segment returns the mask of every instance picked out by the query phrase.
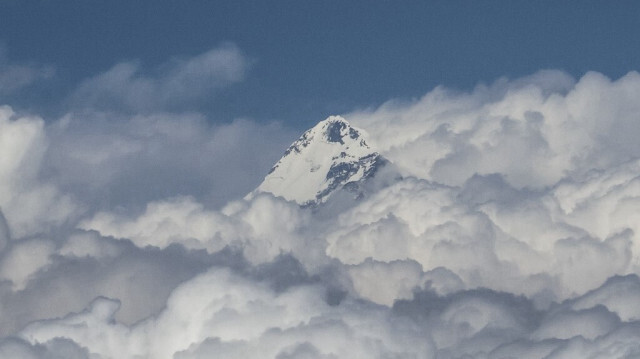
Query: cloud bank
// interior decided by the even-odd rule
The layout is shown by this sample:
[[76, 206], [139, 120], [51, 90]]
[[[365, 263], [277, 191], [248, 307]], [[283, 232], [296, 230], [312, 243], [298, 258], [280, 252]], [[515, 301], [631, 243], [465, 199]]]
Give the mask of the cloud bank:
[[[266, 193], [242, 198], [255, 187], [296, 134], [279, 124], [240, 120], [224, 125], [210, 125], [202, 115], [154, 112], [134, 115], [74, 112], [50, 122], [13, 113], [6, 105], [0, 112], [0, 149], [7, 155], [0, 156], [0, 333], [0, 358], [197, 358], [220, 357], [267, 358], [634, 358], [640, 353], [640, 249], [637, 235], [640, 181], [639, 112], [640, 76], [634, 72], [614, 81], [594, 72], [575, 80], [558, 71], [543, 71], [525, 78], [499, 81], [461, 94], [440, 87], [413, 101], [395, 101], [344, 116], [368, 134], [370, 145], [393, 163], [403, 176], [373, 179], [368, 194], [356, 200], [341, 192], [325, 205], [307, 208]], [[124, 72], [114, 88], [155, 98], [179, 78], [198, 86], [190, 74], [229, 60], [238, 49], [224, 47], [193, 59], [168, 65], [167, 75], [151, 78], [136, 71]], [[144, 99], [127, 104], [116, 98], [127, 111], [156, 108]], [[102, 74], [80, 85], [79, 93], [104, 86]], [[220, 79], [240, 79], [234, 70], [220, 65], [227, 73]], [[149, 92], [134, 89], [148, 83]]]

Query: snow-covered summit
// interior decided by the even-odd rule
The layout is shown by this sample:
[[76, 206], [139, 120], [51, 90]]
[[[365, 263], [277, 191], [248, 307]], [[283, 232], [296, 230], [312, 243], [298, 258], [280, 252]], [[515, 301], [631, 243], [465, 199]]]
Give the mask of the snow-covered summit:
[[373, 176], [378, 169], [387, 162], [383, 157], [368, 145], [361, 131], [351, 126], [344, 118], [337, 116], [331, 116], [307, 131], [287, 149], [284, 155], [273, 167], [262, 183], [254, 192], [268, 192], [303, 205], [324, 202], [336, 190], [345, 186]]

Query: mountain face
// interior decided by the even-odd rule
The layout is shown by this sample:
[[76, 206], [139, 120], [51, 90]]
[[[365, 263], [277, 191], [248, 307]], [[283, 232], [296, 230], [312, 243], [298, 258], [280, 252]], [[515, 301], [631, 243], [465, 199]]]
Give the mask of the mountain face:
[[306, 132], [287, 149], [284, 155], [273, 167], [262, 183], [253, 193], [267, 192], [302, 205], [318, 204], [326, 201], [333, 192], [340, 189], [356, 189], [359, 182], [371, 177], [388, 161], [369, 146], [363, 136], [362, 132], [351, 126], [344, 118], [337, 116], [332, 116], [321, 122]]

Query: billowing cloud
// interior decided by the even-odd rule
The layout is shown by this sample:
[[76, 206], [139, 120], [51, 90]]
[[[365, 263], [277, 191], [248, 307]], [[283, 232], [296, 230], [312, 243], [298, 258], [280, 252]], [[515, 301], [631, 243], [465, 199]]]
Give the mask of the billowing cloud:
[[6, 338], [0, 341], [0, 358], [5, 359], [19, 358], [30, 359], [51, 359], [55, 358], [78, 359], [90, 359], [89, 352], [85, 349], [80, 347], [75, 343], [68, 339], [55, 339], [49, 342], [45, 345], [32, 345], [22, 340], [15, 338]]
[[[137, 357], [171, 358], [176, 352], [180, 358], [196, 358], [225, 353], [225, 357], [285, 357], [304, 353], [321, 357], [368, 356], [390, 355], [429, 358], [433, 348], [430, 342], [416, 336], [406, 336], [413, 328], [395, 322], [383, 308], [368, 306], [358, 309], [358, 303], [344, 303], [339, 306], [330, 306], [323, 299], [323, 291], [318, 286], [303, 286], [278, 294], [263, 286], [234, 275], [225, 270], [214, 270], [195, 278], [177, 289], [169, 299], [165, 310], [156, 318], [128, 327], [113, 322], [112, 317], [118, 306], [118, 302], [98, 298], [87, 311], [56, 321], [30, 325], [20, 335], [29, 341], [45, 343], [62, 333], [81, 345], [93, 348], [93, 352], [105, 357]], [[109, 337], [106, 341], [98, 338]]]
[[30, 239], [17, 242], [8, 250], [4, 253], [0, 267], [0, 278], [11, 281], [16, 290], [20, 290], [24, 289], [29, 278], [31, 276], [50, 263], [51, 256], [55, 250], [54, 245], [51, 241], [34, 239]]
[[409, 103], [389, 102], [376, 109], [347, 115], [351, 121], [367, 130], [372, 141], [383, 154], [411, 175], [451, 185], [461, 185], [475, 174], [484, 175], [500, 173], [508, 183], [518, 188], [542, 188], [553, 185], [563, 179], [586, 175], [590, 171], [607, 169], [636, 158], [640, 150], [634, 135], [638, 132], [637, 114], [640, 106], [634, 98], [640, 90], [640, 75], [633, 71], [615, 82], [598, 73], [588, 73], [574, 84], [568, 76], [560, 72], [543, 71], [530, 77], [512, 81], [498, 81], [491, 86], [480, 86], [470, 93], [455, 93], [442, 88], [437, 88], [418, 100]]
[[[633, 358], [640, 352], [640, 251], [638, 235], [640, 148], [637, 144], [640, 76], [633, 72], [615, 81], [593, 72], [576, 80], [561, 72], [546, 71], [518, 80], [501, 80], [462, 94], [439, 88], [412, 102], [395, 102], [344, 116], [368, 134], [370, 145], [393, 163], [363, 187], [358, 198], [347, 190], [333, 194], [326, 204], [305, 207], [267, 193], [248, 195], [296, 135], [278, 123], [262, 124], [247, 119], [213, 126], [201, 115], [160, 112], [150, 101], [116, 105], [149, 112], [127, 116], [89, 111], [69, 114], [56, 121], [17, 116], [6, 106], [0, 114], [0, 147], [12, 156], [0, 156], [0, 297], [1, 333], [0, 356], [103, 358], [206, 358], [211, 356], [254, 358], [575, 358]], [[153, 97], [180, 78], [192, 81], [189, 74], [222, 55], [206, 55], [167, 65], [165, 75], [150, 76], [134, 66], [115, 81], [115, 89], [127, 89]], [[234, 53], [238, 49], [222, 47], [211, 51]], [[103, 103], [86, 101], [97, 108]]]
[[159, 114], [144, 116], [122, 117], [96, 114], [74, 115], [70, 114], [49, 126], [47, 134], [51, 143], [46, 153], [42, 173], [60, 187], [92, 203], [91, 208], [122, 206], [143, 208], [147, 202], [180, 195], [191, 195], [210, 205], [220, 206], [230, 200], [243, 196], [257, 185], [271, 165], [281, 155], [282, 149], [296, 135], [278, 123], [259, 124], [254, 121], [239, 119], [227, 124], [211, 125], [200, 115]]
[[10, 233], [17, 237], [37, 233], [53, 226], [62, 224], [76, 209], [76, 205], [68, 195], [61, 193], [57, 187], [51, 183], [40, 180], [39, 173], [48, 145], [44, 121], [40, 118], [16, 116], [10, 107], [4, 106], [0, 108], [0, 151], [2, 155], [0, 159], [0, 207], [9, 226]]
[[[640, 334], [638, 322], [624, 322], [601, 302], [578, 311], [566, 305], [540, 312], [526, 298], [490, 291], [464, 291], [448, 296], [439, 296], [432, 292], [421, 292], [414, 299], [399, 301], [391, 308], [347, 300], [337, 305], [329, 305], [324, 301], [322, 288], [317, 285], [304, 285], [279, 293], [247, 278], [234, 275], [225, 269], [213, 269], [177, 288], [168, 300], [166, 308], [157, 316], [131, 326], [119, 324], [112, 318], [119, 308], [120, 302], [104, 298], [97, 298], [87, 310], [61, 319], [31, 324], [19, 336], [35, 345], [46, 345], [60, 335], [68, 338], [103, 358], [127, 357], [182, 358], [202, 358], [223, 353], [229, 357], [269, 358], [300, 357], [327, 358], [352, 356], [437, 358], [574, 357], [570, 353], [607, 353], [612, 358], [627, 358], [639, 348], [635, 340]], [[638, 282], [637, 276], [615, 280]]]

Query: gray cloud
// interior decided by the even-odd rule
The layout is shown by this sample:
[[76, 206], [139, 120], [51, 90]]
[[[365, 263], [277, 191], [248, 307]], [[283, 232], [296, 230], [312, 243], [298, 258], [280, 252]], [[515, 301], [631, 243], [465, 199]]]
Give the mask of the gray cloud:
[[[638, 349], [637, 339], [640, 332], [638, 322], [623, 322], [601, 302], [585, 309], [575, 310], [566, 305], [544, 311], [539, 310], [526, 298], [487, 290], [459, 292], [448, 296], [440, 296], [431, 292], [418, 293], [413, 300], [397, 302], [391, 311], [387, 308], [349, 300], [333, 307], [323, 302], [317, 285], [302, 285], [278, 294], [258, 283], [232, 274], [226, 270], [216, 269], [203, 274], [174, 291], [166, 308], [159, 315], [129, 327], [113, 322], [113, 315], [118, 309], [119, 303], [106, 299], [96, 299], [88, 310], [59, 320], [36, 323], [27, 327], [20, 336], [32, 342], [46, 343], [60, 334], [90, 348], [102, 357], [130, 357], [141, 356], [164, 357], [197, 358], [215, 355], [254, 357], [287, 357], [295, 354], [316, 357], [342, 357], [356, 355], [380, 357], [389, 356], [428, 358], [487, 358], [523, 357], [530, 358], [572, 357], [594, 353], [615, 358], [630, 358]], [[618, 280], [637, 282], [638, 276]], [[108, 344], [98, 338], [109, 338]]]
[[30, 86], [38, 81], [50, 78], [55, 74], [55, 70], [53, 67], [34, 64], [16, 64], [11, 62], [8, 57], [6, 49], [0, 43], [0, 95], [5, 95], [14, 94]]
[[240, 119], [227, 124], [211, 125], [204, 116], [193, 114], [159, 114], [144, 116], [122, 117], [94, 113], [82, 115], [69, 115], [48, 127], [47, 134], [50, 141], [41, 173], [61, 188], [91, 202], [91, 208], [122, 206], [144, 208], [147, 202], [172, 196], [185, 195], [195, 196], [209, 205], [219, 206], [252, 190], [282, 153], [282, 149], [296, 134], [277, 123], [260, 124], [253, 121]]
[[3, 154], [0, 164], [0, 208], [3, 214], [3, 221], [8, 222], [10, 233], [16, 238], [48, 230], [55, 226], [61, 225], [69, 218], [75, 216], [77, 208], [76, 204], [70, 196], [59, 191], [57, 187], [45, 179], [41, 180], [39, 176], [43, 159], [48, 147], [48, 143], [43, 119], [37, 118], [16, 116], [10, 107], [3, 105], [0, 109], [0, 150]]
[[5, 338], [0, 341], [0, 358], [5, 359], [21, 358], [28, 359], [89, 359], [91, 354], [84, 348], [79, 347], [77, 344], [70, 340], [61, 338], [55, 339], [43, 345], [32, 345], [25, 341], [15, 338]]
[[105, 72], [83, 81], [70, 97], [69, 102], [74, 108], [88, 108], [102, 110], [115, 110], [139, 112], [147, 112], [161, 110], [183, 110], [185, 107], [204, 100], [213, 95], [215, 91], [242, 80], [251, 63], [234, 44], [223, 44], [204, 53], [191, 57], [176, 58], [157, 67], [154, 71], [147, 73], [138, 62], [125, 62], [117, 64]]

